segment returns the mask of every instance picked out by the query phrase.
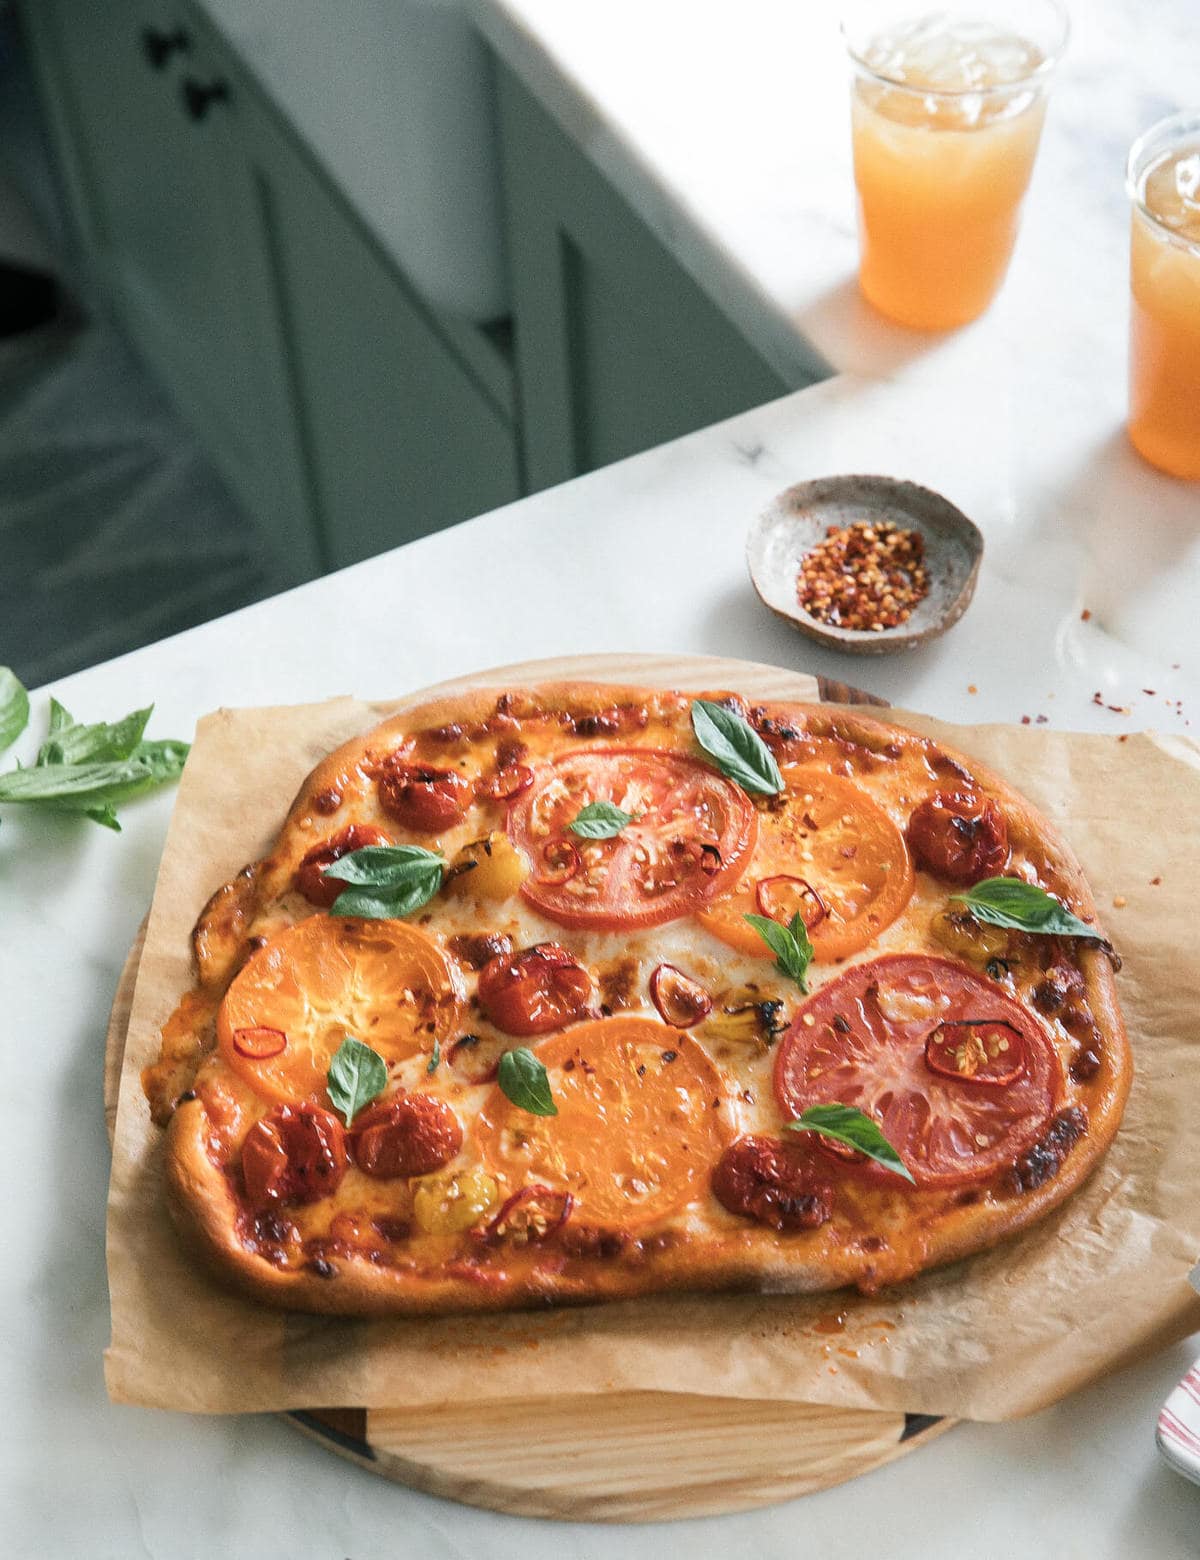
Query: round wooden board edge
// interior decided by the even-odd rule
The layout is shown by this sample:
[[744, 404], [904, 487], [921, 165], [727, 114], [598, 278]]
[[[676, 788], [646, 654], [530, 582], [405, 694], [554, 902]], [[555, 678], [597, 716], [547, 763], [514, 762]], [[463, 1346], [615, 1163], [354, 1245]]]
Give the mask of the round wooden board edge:
[[[355, 1407], [291, 1412], [284, 1416], [303, 1434], [367, 1470], [423, 1492], [505, 1514], [557, 1520], [617, 1522], [678, 1520], [747, 1510], [828, 1488], [879, 1468], [938, 1437], [958, 1421], [880, 1411], [881, 1433], [865, 1442], [858, 1457], [846, 1450], [838, 1463], [816, 1474], [801, 1468], [789, 1474], [755, 1472], [716, 1480], [702, 1462], [694, 1486], [681, 1484], [676, 1466], [667, 1486], [635, 1492], [615, 1488], [610, 1474], [589, 1490], [580, 1476], [576, 1459], [570, 1481], [536, 1489], [484, 1476], [464, 1477], [453, 1460], [444, 1465], [372, 1443], [369, 1412]], [[684, 659], [694, 664], [696, 678], [740, 663], [714, 657], [599, 656], [527, 663], [495, 670], [488, 679], [594, 677], [598, 680], [653, 678]], [[144, 920], [124, 963], [113, 998], [106, 1034], [103, 1076], [104, 1114], [110, 1145], [115, 1129], [126, 1031], [147, 924]], [[773, 1414], [811, 1415], [814, 1405], [696, 1397], [689, 1394], [647, 1394], [678, 1410], [678, 1419], [663, 1430], [664, 1440], [675, 1446], [686, 1436], [690, 1411], [699, 1403], [710, 1418], [717, 1403], [727, 1405], [731, 1429], [768, 1407]], [[886, 707], [884, 700], [835, 679], [816, 677], [821, 702]], [[579, 1407], [581, 1422], [591, 1437], [595, 1404], [585, 1397]], [[848, 1411], [830, 1408], [831, 1428]], [[509, 1445], [519, 1429], [515, 1421], [504, 1441]], [[440, 686], [471, 686], [471, 677]], [[762, 668], [783, 676], [798, 675], [781, 668]], [[462, 1412], [478, 1413], [473, 1404]]]

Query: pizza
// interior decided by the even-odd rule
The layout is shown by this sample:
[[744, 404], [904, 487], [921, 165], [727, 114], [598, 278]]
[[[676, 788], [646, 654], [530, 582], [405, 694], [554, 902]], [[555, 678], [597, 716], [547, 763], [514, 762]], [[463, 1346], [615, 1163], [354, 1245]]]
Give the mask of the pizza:
[[1071, 850], [1030, 804], [1000, 778], [937, 742], [854, 710], [654, 689], [572, 683], [463, 693], [401, 713], [331, 753], [305, 781], [269, 852], [214, 892], [193, 932], [197, 980], [162, 1029], [160, 1057], [142, 1075], [153, 1118], [166, 1129], [165, 1192], [178, 1227], [217, 1274], [272, 1306], [342, 1314], [434, 1313], [614, 1299], [670, 1289], [872, 1292], [993, 1246], [1044, 1216], [1079, 1187], [1115, 1137], [1132, 1069], [1114, 985], [1115, 958]]

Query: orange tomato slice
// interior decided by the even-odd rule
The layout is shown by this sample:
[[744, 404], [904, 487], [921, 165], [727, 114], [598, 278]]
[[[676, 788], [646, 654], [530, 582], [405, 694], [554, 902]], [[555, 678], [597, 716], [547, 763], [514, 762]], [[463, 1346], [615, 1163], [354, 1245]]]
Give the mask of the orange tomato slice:
[[[729, 945], [748, 954], [766, 954], [764, 942], [743, 918], [746, 913], [774, 914], [782, 920], [788, 903], [778, 884], [767, 890], [762, 904], [757, 885], [781, 878], [801, 879], [819, 896], [825, 912], [809, 929], [816, 962], [827, 963], [842, 959], [869, 945], [902, 912], [914, 889], [913, 869], [902, 833], [877, 803], [853, 782], [813, 768], [791, 765], [783, 768], [787, 799], [777, 811], [760, 810], [756, 849], [736, 888], [697, 916], [703, 925]], [[800, 908], [806, 923], [811, 918], [799, 901], [791, 909]]]
[[[399, 920], [364, 920], [316, 915], [287, 928], [251, 957], [230, 985], [217, 1014], [217, 1043], [224, 1060], [260, 1095], [277, 1103], [322, 1102], [325, 1098], [325, 1079], [331, 1060], [347, 1034], [364, 1041], [390, 1064], [432, 1047], [435, 1039], [445, 1039], [457, 1021], [461, 1003], [449, 966], [440, 949], [420, 930]], [[264, 1029], [281, 1032], [286, 1043], [276, 1050], [244, 1044], [245, 1031]]]
[[576, 1204], [572, 1219], [629, 1229], [660, 1219], [697, 1195], [732, 1133], [723, 1107], [724, 1093], [718, 1069], [695, 1040], [652, 1019], [623, 1016], [578, 1024], [538, 1044], [534, 1052], [546, 1068], [558, 1115], [538, 1117], [513, 1105], [497, 1087], [488, 1098], [475, 1125], [475, 1139], [487, 1163], [510, 1190], [532, 1182], [571, 1192]]

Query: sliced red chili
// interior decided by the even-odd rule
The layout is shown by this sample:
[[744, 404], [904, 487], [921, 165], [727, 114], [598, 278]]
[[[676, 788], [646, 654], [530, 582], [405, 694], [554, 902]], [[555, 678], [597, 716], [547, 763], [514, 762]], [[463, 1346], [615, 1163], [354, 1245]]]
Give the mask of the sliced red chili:
[[572, 1193], [552, 1189], [542, 1184], [534, 1184], [523, 1187], [507, 1199], [487, 1226], [485, 1237], [490, 1240], [508, 1240], [519, 1246], [547, 1239], [565, 1224], [575, 1206]]
[[996, 1019], [944, 1020], [931, 1031], [925, 1042], [925, 1062], [930, 1071], [964, 1084], [1001, 1086], [1010, 1084], [1023, 1075], [1026, 1066], [1025, 1043], [1020, 1031], [1008, 1021]]
[[280, 1054], [287, 1046], [287, 1036], [282, 1030], [266, 1027], [237, 1028], [233, 1033], [232, 1042], [234, 1050], [243, 1056], [257, 1060], [261, 1060]]
[[708, 1016], [712, 1009], [712, 999], [702, 986], [670, 963], [662, 963], [656, 967], [651, 977], [649, 987], [651, 998], [664, 1022], [678, 1029], [691, 1028]]
[[788, 875], [777, 875], [759, 881], [756, 887], [756, 901], [760, 913], [787, 925], [798, 912], [806, 929], [811, 930], [827, 918], [829, 910], [819, 892], [806, 879]]
[[550, 840], [542, 849], [540, 863], [534, 880], [541, 885], [558, 886], [566, 883], [576, 876], [582, 867], [582, 857], [574, 844], [564, 839]]
[[534, 782], [534, 772], [528, 765], [517, 763], [498, 769], [494, 774], [480, 779], [476, 787], [479, 797], [501, 802], [509, 802], [522, 793]]

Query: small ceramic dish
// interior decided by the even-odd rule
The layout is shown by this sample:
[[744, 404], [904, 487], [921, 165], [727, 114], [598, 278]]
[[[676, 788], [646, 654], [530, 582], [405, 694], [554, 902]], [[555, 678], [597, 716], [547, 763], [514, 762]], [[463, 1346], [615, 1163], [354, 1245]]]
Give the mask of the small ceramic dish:
[[[854, 654], [879, 655], [912, 648], [942, 634], [962, 616], [973, 595], [983, 551], [983, 538], [978, 528], [946, 498], [917, 484], [882, 476], [842, 475], [797, 484], [780, 494], [752, 526], [747, 543], [747, 561], [754, 588], [766, 606], [801, 632], [822, 643]], [[849, 629], [816, 620], [799, 604], [797, 584], [802, 557], [825, 536], [829, 526], [844, 527], [861, 520], [891, 523], [922, 534], [930, 589], [908, 619], [894, 628], [875, 631]]]
[[1156, 1433], [1156, 1443], [1161, 1454], [1171, 1467], [1194, 1483], [1200, 1484], [1200, 1361], [1198, 1361], [1169, 1396], [1159, 1414]]

